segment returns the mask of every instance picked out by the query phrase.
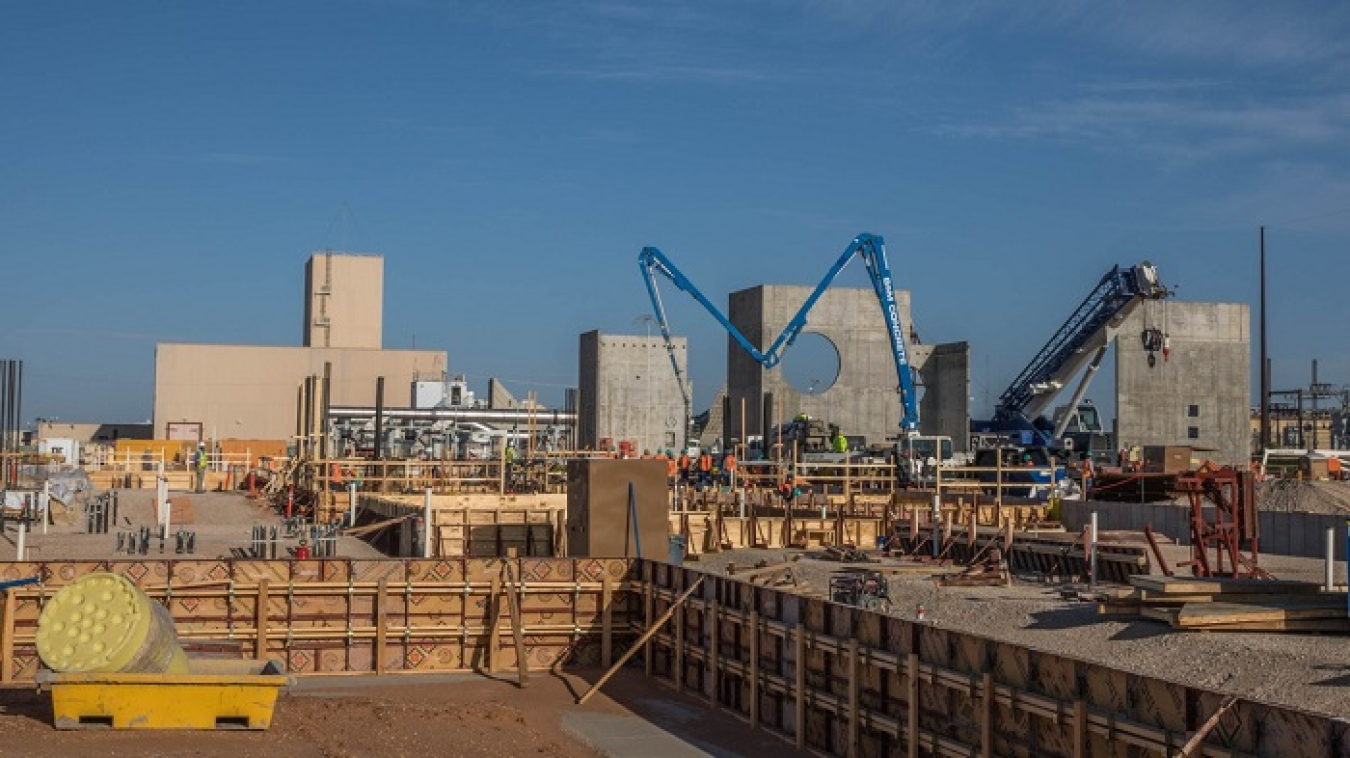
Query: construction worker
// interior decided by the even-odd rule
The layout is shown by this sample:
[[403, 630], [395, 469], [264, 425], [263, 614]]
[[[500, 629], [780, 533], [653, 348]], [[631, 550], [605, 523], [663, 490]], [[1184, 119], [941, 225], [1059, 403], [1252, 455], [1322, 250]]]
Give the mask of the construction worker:
[[304, 560], [309, 559], [311, 555], [307, 540], [302, 538], [299, 542], [294, 555], [296, 560]]
[[796, 486], [794, 477], [789, 474], [779, 486], [779, 494], [783, 499], [785, 506], [790, 506], [794, 499], [800, 492]]
[[1091, 456], [1085, 453], [1082, 458], [1081, 465], [1081, 478], [1083, 494], [1083, 499], [1086, 500], [1091, 489], [1094, 476], [1094, 469]]
[[704, 486], [710, 486], [712, 482], [712, 478], [713, 460], [711, 454], [705, 450], [700, 454], [698, 462], [698, 475], [699, 485]]
[[195, 492], [200, 493], [205, 493], [205, 481], [209, 460], [204, 442], [199, 442], [198, 448], [194, 456], [193, 462], [196, 470], [196, 481]]
[[668, 487], [673, 489], [677, 481], [678, 469], [678, 463], [671, 455], [671, 451], [667, 450], [658, 454], [657, 458], [664, 461], [667, 469]]
[[733, 451], [728, 451], [722, 459], [721, 468], [724, 484], [728, 487], [734, 487], [735, 481], [735, 475], [737, 460]]
[[330, 464], [330, 489], [334, 491], [341, 491], [345, 489], [344, 484], [344, 471], [342, 466], [335, 462]]
[[691, 471], [691, 460], [686, 450], [682, 452], [678, 459], [679, 483], [682, 486], [687, 486], [689, 482]]

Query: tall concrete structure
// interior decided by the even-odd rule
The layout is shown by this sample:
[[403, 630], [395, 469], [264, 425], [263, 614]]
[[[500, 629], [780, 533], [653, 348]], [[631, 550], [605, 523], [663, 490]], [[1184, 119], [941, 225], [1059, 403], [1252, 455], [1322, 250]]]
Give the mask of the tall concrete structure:
[[319, 348], [348, 348], [381, 349], [382, 343], [383, 257], [378, 255], [351, 254], [326, 251], [313, 254], [305, 266], [305, 309], [304, 346]]
[[327, 253], [315, 253], [306, 264], [304, 347], [162, 343], [156, 345], [154, 419], [155, 438], [289, 440], [296, 434], [298, 389], [305, 376], [322, 376], [329, 369], [331, 404], [366, 406], [375, 404], [376, 377], [385, 377], [386, 405], [413, 405], [409, 389], [419, 376], [440, 375], [448, 368], [444, 350], [382, 350], [382, 256]]
[[[1247, 304], [1164, 301], [1146, 301], [1121, 327], [1116, 351], [1117, 437], [1120, 446], [1149, 445], [1187, 445], [1202, 451], [1197, 454], [1222, 464], [1247, 465], [1250, 454], [1250, 316]], [[1169, 336], [1170, 355], [1155, 354], [1156, 364], [1150, 368], [1140, 335], [1147, 328], [1157, 328]]]
[[[772, 424], [805, 413], [839, 425], [844, 434], [865, 436], [869, 444], [884, 444], [898, 434], [901, 414], [896, 371], [885, 323], [875, 293], [868, 288], [835, 288], [825, 291], [809, 314], [807, 332], [819, 334], [831, 342], [839, 356], [839, 375], [833, 385], [821, 392], [805, 394], [793, 389], [778, 370], [766, 370], [728, 337], [728, 391], [732, 412], [729, 427], [736, 438], [759, 434]], [[909, 361], [919, 371], [920, 431], [925, 434], [951, 436], [955, 449], [966, 450], [969, 433], [969, 346], [964, 342], [941, 345], [910, 344]], [[764, 349], [779, 335], [813, 289], [800, 286], [763, 285], [732, 293], [729, 297], [729, 320], [754, 344]], [[910, 291], [895, 291], [902, 327], [911, 328]], [[764, 423], [764, 399], [771, 392], [774, 404], [768, 424]], [[746, 430], [739, 430], [742, 406], [745, 410]]]
[[[633, 441], [637, 452], [677, 449], [685, 442], [687, 412], [662, 336], [603, 335], [597, 330], [580, 335], [579, 376], [578, 443], [582, 448], [597, 449], [603, 439], [611, 439], [615, 447], [623, 440]], [[687, 377], [687, 340], [676, 336], [672, 341], [680, 371]]]

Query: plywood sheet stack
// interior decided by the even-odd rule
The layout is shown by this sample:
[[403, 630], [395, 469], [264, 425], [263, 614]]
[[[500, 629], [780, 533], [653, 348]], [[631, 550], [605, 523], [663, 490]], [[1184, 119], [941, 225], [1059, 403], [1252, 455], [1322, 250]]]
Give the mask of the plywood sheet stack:
[[1133, 590], [1100, 600], [1099, 613], [1108, 616], [1138, 616], [1165, 622], [1177, 629], [1192, 631], [1327, 632], [1350, 632], [1346, 593], [1327, 593], [1316, 583], [1282, 580], [1143, 576], [1130, 577]]

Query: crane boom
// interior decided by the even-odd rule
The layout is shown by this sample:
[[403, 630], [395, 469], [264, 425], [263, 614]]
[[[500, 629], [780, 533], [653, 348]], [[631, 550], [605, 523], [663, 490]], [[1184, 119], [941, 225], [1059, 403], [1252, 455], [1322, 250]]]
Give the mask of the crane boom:
[[762, 351], [741, 333], [717, 307], [656, 247], [646, 247], [640, 252], [638, 262], [687, 409], [690, 402], [683, 374], [678, 366], [664, 308], [656, 283], [656, 274], [664, 276], [695, 299], [728, 333], [736, 343], [764, 368], [770, 369], [778, 365], [807, 323], [807, 316], [824, 292], [855, 257], [862, 258], [882, 311], [896, 368], [902, 413], [900, 424], [902, 436], [912, 435], [918, 431], [919, 415], [913, 377], [897, 303], [891, 270], [886, 256], [883, 237], [865, 233], [854, 238], [768, 349]]
[[[1001, 395], [991, 424], [995, 430], [1037, 430], [1035, 420], [1049, 405], [1064, 384], [1087, 365], [1089, 369], [1077, 388], [1072, 406], [1076, 407], [1119, 326], [1143, 300], [1168, 298], [1172, 293], [1160, 282], [1155, 265], [1146, 262], [1126, 268], [1117, 265], [1105, 274], [1095, 287]], [[1063, 431], [1063, 421], [1056, 429], [1055, 439], [1045, 440], [1052, 445]]]

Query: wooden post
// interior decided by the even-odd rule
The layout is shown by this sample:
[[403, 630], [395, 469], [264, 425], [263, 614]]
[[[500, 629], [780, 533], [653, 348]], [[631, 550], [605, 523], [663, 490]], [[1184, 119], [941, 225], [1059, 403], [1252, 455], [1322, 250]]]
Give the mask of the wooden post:
[[709, 606], [710, 624], [709, 657], [710, 681], [710, 689], [709, 706], [715, 709], [720, 706], [720, 643], [719, 606], [715, 594]]
[[1088, 754], [1087, 749], [1088, 736], [1087, 723], [1087, 704], [1082, 698], [1074, 701], [1073, 754], [1074, 758], [1086, 758]]
[[857, 637], [851, 637], [848, 642], [847, 664], [848, 668], [848, 732], [847, 755], [853, 758], [859, 754], [860, 712], [859, 653]]
[[910, 653], [907, 657], [906, 667], [908, 676], [907, 683], [907, 757], [912, 758], [919, 758], [919, 656], [915, 653]]
[[527, 652], [524, 644], [523, 621], [521, 610], [521, 597], [522, 583], [516, 582], [513, 564], [516, 559], [516, 548], [511, 548], [508, 552], [509, 558], [503, 563], [503, 570], [507, 581], [505, 589], [505, 594], [512, 627], [513, 639], [517, 658], [518, 680], [518, 687], [523, 688], [527, 687], [528, 673], [528, 665]]
[[994, 738], [993, 726], [995, 707], [995, 684], [993, 674], [986, 671], [982, 676], [982, 696], [980, 706], [981, 751], [982, 758], [993, 758], [994, 754], [993, 738]]
[[702, 583], [704, 577], [700, 576], [677, 598], [673, 601], [671, 605], [620, 658], [592, 687], [577, 700], [578, 705], [583, 704], [602, 686], [646, 643], [653, 637], [663, 624], [665, 624]]
[[796, 660], [795, 679], [795, 690], [796, 748], [805, 750], [806, 694], [806, 656], [805, 641], [806, 629], [804, 624], [799, 621], [797, 625], [794, 637], [794, 651]]
[[4, 594], [3, 607], [3, 625], [0, 629], [0, 682], [7, 683], [13, 681], [13, 670], [16, 600], [15, 589], [2, 590]]
[[749, 714], [751, 728], [759, 728], [760, 686], [760, 652], [759, 648], [760, 636], [760, 617], [752, 601], [752, 606], [749, 616], [749, 684], [750, 691]]
[[497, 673], [499, 666], [499, 621], [501, 605], [501, 577], [497, 576], [492, 579], [488, 601], [488, 643], [487, 660], [489, 673]]
[[677, 692], [683, 692], [685, 675], [684, 664], [684, 645], [685, 607], [681, 604], [675, 611], [674, 673], [675, 687]]
[[601, 600], [602, 627], [601, 658], [602, 666], [609, 667], [612, 663], [612, 585], [607, 575], [602, 581]]
[[265, 578], [259, 578], [255, 602], [255, 627], [256, 631], [255, 652], [255, 660], [265, 660], [268, 652], [268, 641], [269, 581]]
[[375, 673], [379, 675], [385, 673], [386, 665], [387, 613], [387, 579], [381, 578], [378, 582], [375, 603], [376, 631], [374, 657], [375, 665]]
[[[653, 626], [654, 601], [654, 593], [652, 581], [644, 582], [644, 626], [649, 629]], [[641, 647], [644, 655], [644, 672], [647, 677], [651, 677], [653, 673], [653, 661], [651, 653], [651, 645], [644, 640], [641, 644], [634, 644], [634, 648]], [[654, 573], [652, 578], [654, 582]]]

